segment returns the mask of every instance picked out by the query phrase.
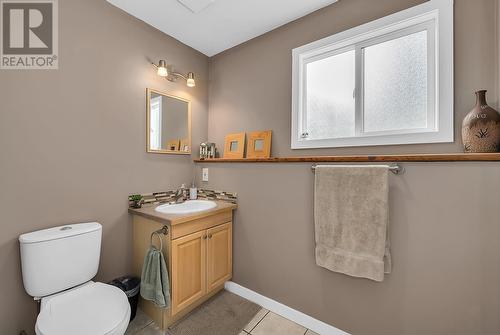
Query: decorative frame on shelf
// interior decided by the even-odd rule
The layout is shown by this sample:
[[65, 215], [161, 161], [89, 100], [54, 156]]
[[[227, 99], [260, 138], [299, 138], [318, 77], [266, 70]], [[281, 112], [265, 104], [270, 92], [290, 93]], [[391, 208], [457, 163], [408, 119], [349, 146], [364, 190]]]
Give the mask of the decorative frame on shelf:
[[271, 156], [272, 129], [265, 131], [257, 131], [248, 133], [247, 144], [247, 158], [270, 158]]
[[243, 131], [242, 133], [228, 134], [225, 138], [223, 158], [232, 159], [239, 159], [244, 158], [245, 144], [245, 134]]

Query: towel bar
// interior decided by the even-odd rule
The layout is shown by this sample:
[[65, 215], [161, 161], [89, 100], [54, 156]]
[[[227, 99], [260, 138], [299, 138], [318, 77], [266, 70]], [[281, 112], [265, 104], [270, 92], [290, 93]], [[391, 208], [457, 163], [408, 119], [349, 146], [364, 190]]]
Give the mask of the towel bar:
[[[405, 168], [400, 166], [397, 164], [393, 165], [389, 165], [388, 167], [389, 171], [390, 171], [396, 175], [399, 175], [404, 173], [405, 172]], [[312, 165], [311, 169], [312, 169], [313, 172], [315, 172], [316, 168], [317, 165]]]

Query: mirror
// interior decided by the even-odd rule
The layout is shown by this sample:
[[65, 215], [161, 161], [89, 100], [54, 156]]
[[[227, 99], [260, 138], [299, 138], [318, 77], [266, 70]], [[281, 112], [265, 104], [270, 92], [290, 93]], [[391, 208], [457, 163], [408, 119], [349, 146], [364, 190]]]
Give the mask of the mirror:
[[264, 147], [264, 140], [262, 139], [256, 139], [254, 142], [254, 150], [257, 151], [263, 151]]
[[232, 141], [230, 144], [230, 151], [233, 152], [238, 151], [238, 142], [236, 141]]
[[157, 153], [180, 154], [191, 154], [191, 105], [190, 101], [151, 89], [147, 89], [147, 152]]

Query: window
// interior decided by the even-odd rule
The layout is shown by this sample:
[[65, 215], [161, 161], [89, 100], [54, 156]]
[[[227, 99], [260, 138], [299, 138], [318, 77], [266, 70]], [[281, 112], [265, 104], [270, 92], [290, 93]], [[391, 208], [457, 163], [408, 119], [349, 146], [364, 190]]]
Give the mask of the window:
[[453, 0], [432, 0], [423, 4], [312, 43], [293, 50], [293, 82], [292, 149], [423, 143], [453, 142]]

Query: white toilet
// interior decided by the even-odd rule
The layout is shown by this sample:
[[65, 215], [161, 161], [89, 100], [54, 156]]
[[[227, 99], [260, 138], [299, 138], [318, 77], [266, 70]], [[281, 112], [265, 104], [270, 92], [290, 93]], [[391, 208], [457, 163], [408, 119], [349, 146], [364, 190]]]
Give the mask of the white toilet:
[[125, 293], [118, 288], [107, 284], [90, 281], [97, 273], [99, 263], [102, 231], [102, 226], [96, 222], [57, 227], [24, 234], [19, 237], [20, 245], [23, 281], [26, 292], [37, 300], [41, 299], [40, 312], [37, 319], [35, 330], [37, 335], [123, 335], [127, 328], [131, 312], [129, 303]]

